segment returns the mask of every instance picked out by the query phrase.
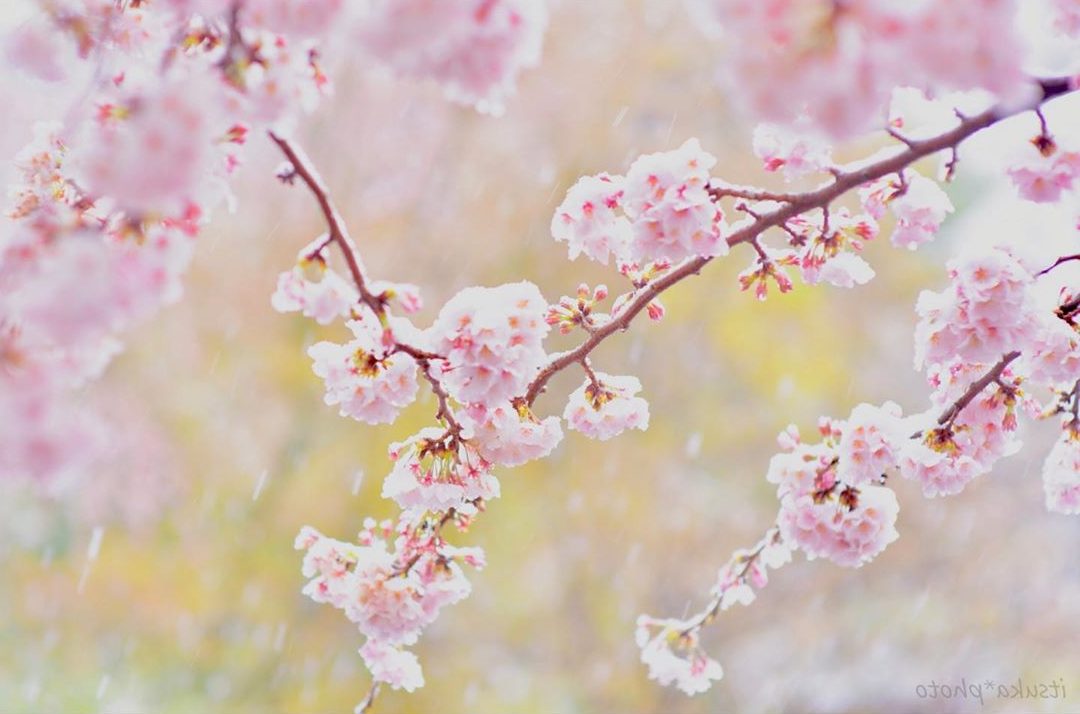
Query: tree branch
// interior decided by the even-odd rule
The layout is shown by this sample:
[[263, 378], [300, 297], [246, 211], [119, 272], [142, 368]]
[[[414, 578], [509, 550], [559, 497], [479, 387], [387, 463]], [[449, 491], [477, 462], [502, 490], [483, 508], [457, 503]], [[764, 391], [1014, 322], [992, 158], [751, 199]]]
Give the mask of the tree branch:
[[[995, 107], [971, 117], [961, 117], [956, 127], [935, 137], [907, 142], [902, 150], [895, 154], [858, 168], [832, 170], [833, 180], [815, 190], [784, 198], [784, 205], [761, 216], [728, 236], [727, 242], [730, 247], [755, 241], [759, 235], [772, 228], [783, 228], [790, 219], [812, 210], [823, 209], [852, 189], [902, 170], [921, 159], [944, 150], [953, 149], [972, 135], [1007, 118], [1035, 109], [1051, 98], [1076, 90], [1069, 79], [1039, 80], [1042, 95], [1036, 102], [1018, 110]], [[555, 374], [586, 357], [609, 336], [627, 329], [632, 320], [654, 299], [664, 291], [685, 279], [699, 273], [703, 267], [712, 261], [713, 257], [696, 257], [685, 260], [661, 277], [639, 290], [634, 298], [627, 302], [619, 314], [600, 327], [578, 346], [557, 356], [537, 373], [527, 390], [524, 399], [531, 406], [543, 391], [546, 384]]]

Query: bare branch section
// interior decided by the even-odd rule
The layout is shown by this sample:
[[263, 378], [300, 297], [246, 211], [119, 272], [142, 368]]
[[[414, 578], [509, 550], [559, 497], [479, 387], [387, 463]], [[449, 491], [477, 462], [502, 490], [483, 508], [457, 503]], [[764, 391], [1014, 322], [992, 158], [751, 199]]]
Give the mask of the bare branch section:
[[296, 176], [304, 182], [316, 199], [328, 227], [330, 241], [337, 244], [343, 255], [362, 302], [368, 306], [382, 322], [386, 312], [386, 301], [384, 297], [373, 294], [368, 287], [358, 252], [348, 232], [347, 226], [330, 197], [329, 191], [310, 159], [302, 149], [291, 140], [269, 131], [269, 136], [285, 155], [288, 159]]
[[[1038, 108], [1049, 99], [1075, 90], [1069, 80], [1055, 79], [1039, 82], [1042, 96], [1034, 103], [1020, 109], [993, 108], [971, 117], [962, 117], [956, 127], [935, 137], [922, 140], [907, 140], [900, 152], [864, 166], [847, 170], [840, 168], [832, 171], [833, 180], [817, 189], [802, 194], [781, 196], [782, 205], [732, 233], [727, 239], [728, 246], [754, 242], [763, 233], [772, 228], [783, 228], [789, 220], [809, 211], [823, 209], [848, 192], [865, 184], [901, 171], [921, 159], [942, 151], [952, 150], [972, 135], [1009, 117]], [[662, 276], [644, 287], [607, 323], [599, 327], [575, 348], [559, 355], [539, 371], [525, 394], [525, 402], [531, 406], [554, 375], [586, 357], [608, 337], [627, 328], [632, 321], [647, 305], [664, 291], [685, 279], [699, 273], [703, 267], [712, 261], [712, 257], [695, 257], [684, 261]]]

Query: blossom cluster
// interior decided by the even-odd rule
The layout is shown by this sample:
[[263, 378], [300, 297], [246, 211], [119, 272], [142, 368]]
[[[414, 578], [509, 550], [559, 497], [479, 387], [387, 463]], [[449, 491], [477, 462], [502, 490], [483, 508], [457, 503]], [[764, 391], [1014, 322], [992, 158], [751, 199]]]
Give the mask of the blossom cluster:
[[[898, 3], [887, 0], [861, 0], [839, 3], [828, 0], [699, 0], [721, 31], [727, 52], [722, 66], [725, 77], [755, 116], [787, 125], [803, 118], [836, 136], [849, 136], [870, 128], [896, 86], [909, 86], [931, 91], [983, 89], [1008, 98], [1023, 90], [1023, 46], [1016, 24], [1017, 3], [1010, 0]], [[767, 82], [745, 81], [751, 77], [769, 77]]]

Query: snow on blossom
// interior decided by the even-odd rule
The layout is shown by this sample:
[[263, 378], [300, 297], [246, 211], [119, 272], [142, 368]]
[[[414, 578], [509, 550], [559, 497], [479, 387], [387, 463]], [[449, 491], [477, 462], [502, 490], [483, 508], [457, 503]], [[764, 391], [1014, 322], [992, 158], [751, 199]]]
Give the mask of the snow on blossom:
[[[849, 288], [867, 283], [874, 278], [876, 273], [864, 259], [859, 256], [849, 252], [841, 252], [834, 257], [824, 262], [812, 280], [807, 279], [808, 284], [812, 284], [820, 280], [828, 283], [836, 287]], [[804, 269], [804, 280], [808, 274]]]
[[486, 460], [494, 464], [506, 466], [516, 466], [549, 455], [562, 439], [563, 434], [559, 418], [554, 416], [539, 420], [526, 409], [524, 414], [509, 403], [490, 407], [471, 405], [465, 409], [463, 422], [468, 426], [470, 434], [468, 438]]
[[865, 485], [853, 490], [844, 489], [838, 497], [819, 498], [812, 494], [782, 498], [778, 523], [784, 540], [804, 552], [809, 559], [824, 557], [841, 566], [858, 567], [872, 560], [899, 537], [895, 527], [899, 507], [895, 494], [890, 488], [873, 485]]
[[1047, 509], [1053, 512], [1076, 515], [1080, 513], [1080, 422], [1067, 426], [1052, 448], [1044, 463], [1042, 477]]
[[[331, 91], [329, 79], [321, 70], [311, 49], [302, 42], [289, 42], [286, 38], [263, 32], [257, 40], [260, 62], [239, 63], [229, 70], [236, 79], [233, 88], [241, 93], [230, 96], [231, 100], [239, 97], [236, 114], [253, 123], [273, 126], [279, 130], [288, 131], [295, 120], [304, 113], [310, 113], [316, 108], [321, 98]], [[282, 5], [297, 4], [280, 0]]]
[[836, 479], [832, 467], [838, 456], [835, 448], [825, 443], [810, 444], [800, 443], [793, 444], [791, 448], [771, 456], [765, 480], [776, 485], [778, 497], [799, 496], [830, 488]]
[[696, 630], [690, 630], [690, 623], [672, 619], [655, 619], [643, 615], [638, 618], [635, 634], [636, 643], [641, 650], [641, 661], [649, 668], [649, 678], [657, 680], [660, 685], [669, 686], [673, 684], [687, 695], [693, 695], [707, 691], [713, 682], [722, 678], [723, 670], [719, 663], [708, 657], [700, 647]]
[[765, 170], [771, 172], [782, 171], [785, 180], [791, 181], [800, 177], [827, 169], [832, 164], [831, 147], [827, 142], [809, 132], [799, 130], [798, 125], [791, 128], [765, 123], [756, 125], [753, 135], [753, 152], [762, 160]]
[[623, 208], [632, 225], [632, 237], [629, 257], [641, 263], [659, 259], [674, 261], [691, 256], [708, 256], [727, 255], [729, 248], [722, 235], [722, 213], [711, 197], [708, 189], [710, 178], [708, 171], [716, 162], [715, 157], [703, 151], [697, 139], [689, 139], [676, 150], [643, 155], [636, 159], [627, 172], [624, 183]]
[[624, 177], [602, 174], [580, 178], [568, 192], [563, 202], [556, 210], [551, 223], [551, 232], [556, 241], [567, 242], [570, 260], [574, 260], [582, 254], [606, 266], [613, 255], [617, 260], [625, 254], [630, 240], [630, 224], [626, 217], [617, 214], [615, 209], [620, 209], [623, 192]]
[[280, 274], [271, 301], [273, 308], [282, 313], [298, 311], [322, 325], [328, 325], [338, 318], [350, 315], [358, 300], [358, 294], [350, 283], [320, 262], [313, 264], [299, 265]]
[[515, 90], [517, 78], [521, 71], [538, 64], [547, 17], [544, 0], [445, 0], [433, 3], [429, 0], [372, 0], [360, 20], [356, 36], [363, 49], [405, 77], [434, 80], [440, 84], [450, 99], [475, 106], [481, 112], [497, 114], [502, 112], [504, 102]]
[[424, 685], [422, 670], [415, 654], [375, 639], [370, 639], [358, 650], [371, 674], [374, 681], [386, 683], [393, 689], [401, 689], [411, 692]]
[[447, 511], [451, 509], [467, 513], [477, 510], [471, 503], [479, 499], [486, 501], [500, 496], [499, 480], [491, 473], [491, 465], [470, 442], [457, 439], [449, 443], [442, 429], [431, 427], [421, 430], [406, 441], [392, 444], [389, 453], [394, 466], [384, 482], [382, 493], [384, 498], [391, 498], [403, 509], [421, 511]]
[[953, 212], [954, 208], [949, 198], [937, 182], [916, 173], [905, 176], [903, 185], [888, 179], [884, 179], [869, 185], [859, 191], [865, 211], [879, 221], [884, 215], [886, 208], [890, 209], [897, 221], [890, 240], [894, 246], [915, 250], [921, 245], [934, 239], [947, 214]]
[[838, 460], [837, 477], [845, 483], [854, 486], [878, 481], [885, 472], [895, 466], [898, 456], [898, 445], [910, 435], [902, 433], [900, 418], [900, 407], [894, 403], [890, 402], [880, 407], [863, 403], [854, 408], [842, 427], [842, 434], [837, 446]]
[[322, 341], [311, 346], [307, 352], [313, 361], [313, 372], [325, 381], [326, 393], [324, 399], [327, 405], [340, 405], [340, 414], [371, 424], [392, 423], [401, 410], [415, 399], [418, 388], [416, 376], [417, 366], [415, 360], [406, 353], [392, 353], [384, 346], [382, 329], [372, 317], [360, 320], [352, 320], [347, 323], [355, 338], [344, 344]]
[[591, 438], [605, 441], [631, 428], [647, 430], [649, 422], [649, 410], [647, 401], [635, 395], [643, 389], [640, 381], [634, 376], [612, 376], [599, 372], [595, 372], [596, 381], [589, 379], [570, 395], [563, 416], [569, 427]]
[[547, 304], [536, 286], [526, 281], [492, 288], [474, 287], [463, 289], [444, 305], [428, 334], [432, 348], [445, 358], [435, 364], [449, 394], [462, 403], [497, 404], [521, 395], [546, 358], [542, 343], [550, 328], [545, 320]]
[[915, 307], [920, 318], [915, 335], [915, 363], [917, 367], [945, 363], [957, 357], [968, 363], [992, 363], [1017, 346], [1028, 344], [1035, 336], [1040, 320], [1029, 288], [1033, 279], [1031, 273], [1004, 247], [975, 252], [952, 260], [947, 265], [950, 285], [941, 292], [922, 291]]
[[329, 604], [342, 610], [364, 635], [389, 645], [410, 645], [417, 641], [422, 630], [436, 619], [442, 607], [458, 602], [470, 593], [471, 587], [457, 561], [468, 557], [426, 534], [427, 530], [414, 528], [407, 522], [398, 525], [395, 552], [388, 550], [386, 537], [392, 533], [378, 532], [372, 523], [367, 523], [358, 544], [341, 542], [327, 537], [306, 525], [297, 536], [295, 548], [305, 551], [301, 573], [309, 579], [302, 592], [316, 602]]

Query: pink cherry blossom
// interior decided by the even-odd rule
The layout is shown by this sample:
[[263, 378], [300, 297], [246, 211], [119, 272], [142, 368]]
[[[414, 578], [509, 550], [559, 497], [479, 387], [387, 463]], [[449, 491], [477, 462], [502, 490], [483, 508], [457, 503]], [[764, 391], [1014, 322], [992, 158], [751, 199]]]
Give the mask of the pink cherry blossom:
[[391, 498], [403, 509], [421, 511], [446, 511], [453, 509], [462, 512], [475, 512], [475, 507], [471, 504], [478, 499], [491, 500], [501, 495], [499, 481], [491, 472], [491, 463], [484, 459], [471, 443], [458, 440], [447, 445], [443, 430], [433, 427], [423, 429], [405, 441], [390, 445], [390, 456], [395, 465], [384, 482], [382, 493], [384, 498]]
[[713, 682], [722, 678], [723, 671], [719, 663], [708, 657], [700, 647], [696, 630], [690, 630], [685, 634], [680, 634], [690, 627], [690, 623], [671, 619], [655, 619], [643, 615], [638, 618], [635, 637], [638, 646], [641, 650], [641, 661], [649, 668], [649, 678], [657, 680], [662, 686], [669, 686], [673, 684], [687, 695], [693, 695], [707, 691]]
[[404, 76], [421, 79], [432, 79], [440, 84], [451, 99], [476, 106], [479, 111], [501, 114], [505, 99], [514, 92], [518, 74], [539, 61], [542, 39], [547, 20], [546, 6], [542, 0], [446, 0], [436, 3], [425, 0], [374, 0], [361, 19], [357, 34], [360, 46]]
[[179, 210], [186, 202], [198, 199], [205, 177], [210, 174], [215, 137], [226, 128], [216, 123], [210, 109], [219, 106], [220, 102], [214, 95], [215, 89], [208, 81], [193, 79], [162, 82], [154, 91], [127, 98], [112, 106], [103, 108], [103, 117], [91, 135], [83, 137], [81, 150], [74, 158], [88, 190], [95, 195], [106, 195], [118, 202], [121, 207], [136, 214], [160, 214]]
[[1075, 423], [1067, 426], [1054, 445], [1045, 461], [1042, 472], [1042, 477], [1047, 509], [1054, 512], [1073, 515], [1080, 514], [1080, 424]]
[[709, 170], [716, 162], [715, 157], [703, 151], [697, 139], [689, 139], [679, 149], [640, 156], [630, 167], [625, 177], [623, 207], [632, 224], [631, 258], [639, 262], [661, 259], [675, 261], [691, 256], [727, 255], [728, 246], [722, 235], [722, 214], [708, 192]]
[[1080, 373], [1080, 330], [1050, 312], [1040, 321], [1039, 330], [1023, 352], [1017, 370], [1035, 383], [1047, 386], [1063, 385], [1075, 380]]
[[540, 421], [526, 409], [524, 414], [508, 403], [491, 407], [472, 405], [465, 410], [465, 422], [470, 428], [470, 439], [484, 459], [494, 464], [509, 466], [517, 466], [549, 455], [563, 438], [559, 417], [548, 417]]
[[844, 491], [840, 497], [817, 498], [810, 494], [785, 497], [781, 502], [779, 521], [780, 532], [785, 541], [803, 551], [809, 558], [824, 557], [841, 566], [859, 567], [873, 559], [898, 537], [895, 524], [899, 508], [894, 492], [886, 487], [870, 485], [851, 491]]
[[276, 33], [299, 37], [315, 37], [325, 34], [340, 17], [345, 0], [245, 0], [242, 17], [244, 24], [267, 29]]
[[624, 179], [620, 176], [600, 175], [580, 178], [568, 192], [562, 204], [557, 208], [551, 224], [552, 236], [558, 241], [564, 241], [568, 244], [569, 256], [573, 261], [582, 254], [607, 266], [611, 255], [618, 259], [626, 253], [630, 239], [630, 222], [616, 212], [621, 206]]
[[590, 438], [605, 441], [631, 428], [647, 430], [649, 421], [649, 408], [645, 399], [635, 396], [642, 388], [640, 381], [634, 376], [612, 376], [596, 371], [596, 382], [588, 380], [570, 395], [563, 417], [571, 429], [578, 431]]
[[449, 393], [461, 403], [498, 404], [521, 394], [547, 357], [541, 344], [550, 329], [545, 319], [547, 304], [534, 284], [522, 282], [491, 288], [472, 287], [461, 291], [444, 305], [428, 334], [433, 349], [444, 357], [440, 366], [442, 379]]
[[916, 330], [916, 347], [915, 362], [917, 367], [948, 362], [956, 356], [969, 363], [992, 363], [1017, 346], [1027, 344], [1033, 339], [1041, 321], [1029, 290], [1033, 279], [1031, 274], [1008, 250], [996, 248], [978, 252], [950, 261], [947, 265], [951, 283], [946, 289], [938, 293], [923, 290], [915, 307], [920, 317]]
[[279, 312], [285, 313], [297, 311], [323, 325], [327, 325], [339, 318], [350, 315], [359, 300], [355, 288], [346, 280], [320, 262], [296, 267], [279, 275], [276, 289], [271, 299], [272, 307]]
[[857, 486], [878, 481], [884, 473], [896, 465], [899, 450], [898, 445], [909, 435], [903, 434], [900, 419], [900, 408], [891, 402], [880, 407], [864, 404], [856, 406], [842, 427], [842, 435], [837, 446], [838, 461], [837, 468], [837, 477], [846, 484]]
[[782, 171], [785, 179], [789, 181], [827, 169], [832, 163], [831, 148], [826, 141], [796, 127], [789, 128], [773, 124], [757, 124], [753, 134], [753, 151], [762, 160], [765, 170], [771, 172]]
[[392, 423], [402, 408], [409, 405], [415, 399], [418, 387], [416, 375], [417, 365], [412, 356], [402, 353], [390, 353], [383, 344], [383, 331], [371, 317], [360, 320], [351, 320], [348, 325], [355, 339], [343, 344], [322, 341], [310, 347], [308, 353], [313, 360], [313, 372], [324, 380], [326, 388], [325, 401], [327, 405], [340, 405], [340, 414], [371, 424]]
[[369, 639], [359, 651], [374, 680], [388, 684], [393, 690], [402, 689], [410, 693], [425, 684], [421, 668], [415, 654], [375, 639]]
[[[926, 90], [969, 89], [981, 88], [1008, 96], [1022, 87], [1022, 45], [1014, 24], [1015, 4], [1007, 0], [907, 4], [876, 0], [866, 0], [838, 5], [828, 0], [703, 0], [725, 35], [728, 52], [721, 66], [724, 78], [753, 113], [766, 120], [790, 123], [803, 116], [835, 136], [847, 136], [866, 129], [878, 119], [893, 87], [910, 86]], [[746, 81], [751, 77], [770, 77], [768, 82]], [[956, 34], [956, 27], [966, 28], [961, 37]]]
[[1080, 176], [1080, 151], [1063, 150], [1048, 138], [1040, 142], [1039, 138], [1025, 160], [1009, 168], [1008, 172], [1021, 198], [1038, 203], [1051, 203], [1059, 201], [1063, 193], [1073, 190]]

